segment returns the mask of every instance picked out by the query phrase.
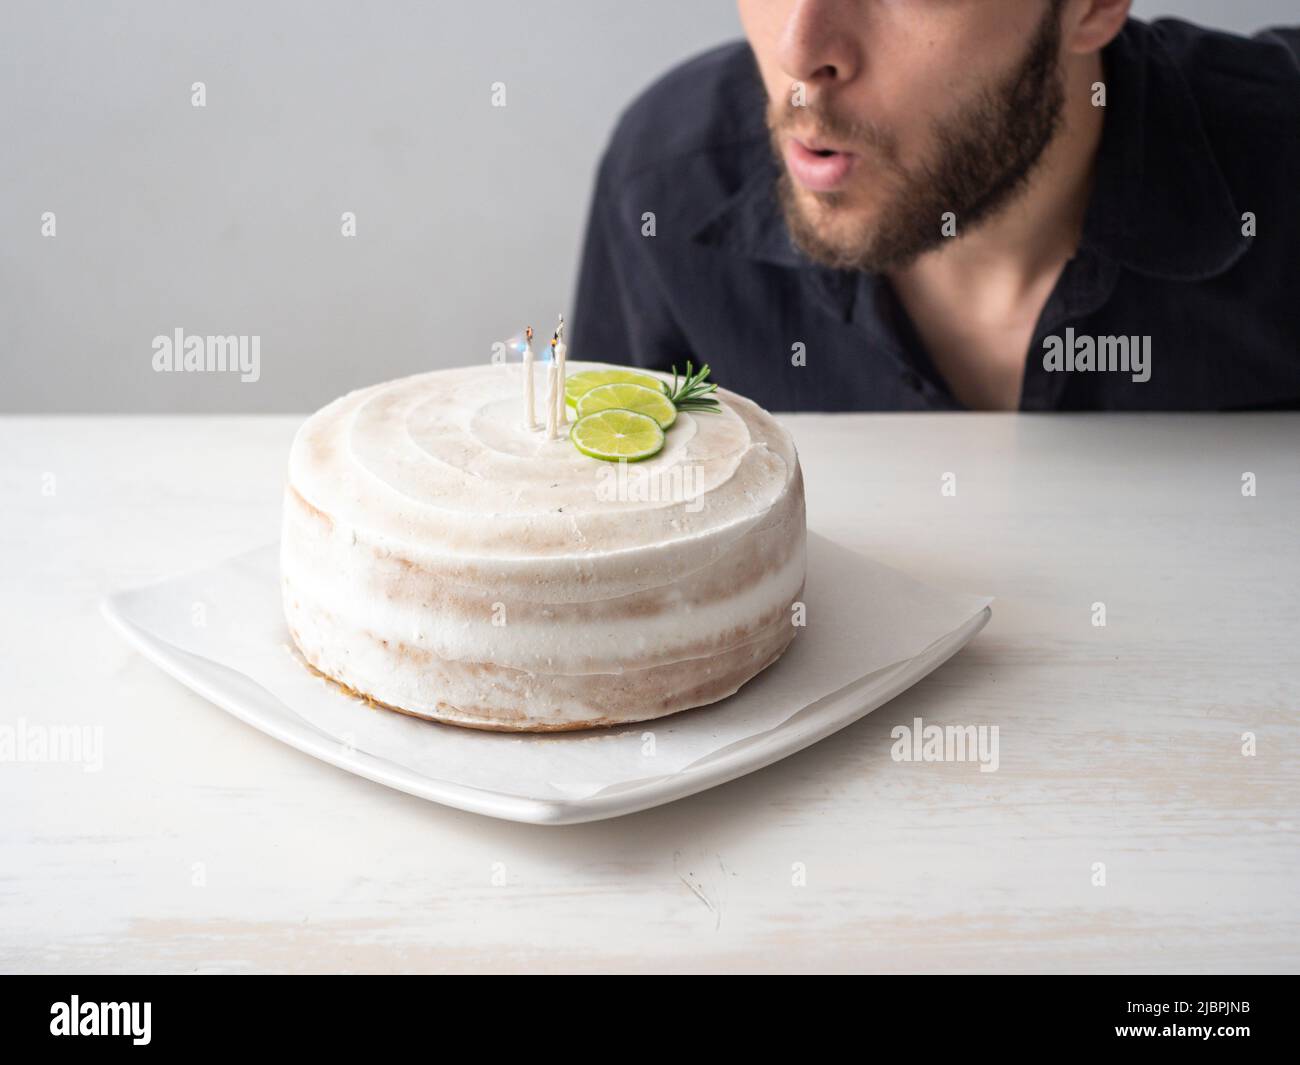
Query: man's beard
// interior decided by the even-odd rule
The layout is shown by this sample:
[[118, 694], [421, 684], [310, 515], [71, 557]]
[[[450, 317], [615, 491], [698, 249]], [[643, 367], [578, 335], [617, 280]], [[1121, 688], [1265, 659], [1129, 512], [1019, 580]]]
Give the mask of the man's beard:
[[[914, 169], [900, 163], [895, 139], [872, 123], [841, 119], [821, 105], [770, 107], [768, 118], [774, 149], [781, 161], [783, 133], [816, 131], [841, 148], [858, 153], [859, 164], [876, 164], [886, 172], [881, 178], [894, 186], [894, 192], [877, 202], [876, 219], [845, 233], [832, 234], [834, 208], [847, 200], [844, 193], [810, 193], [828, 211], [810, 212], [796, 190], [785, 164], [780, 162], [778, 193], [789, 231], [796, 245], [812, 260], [837, 269], [885, 272], [900, 268], [948, 239], [942, 230], [945, 213], [952, 212], [958, 232], [965, 233], [994, 216], [1023, 191], [1032, 172], [1060, 126], [1065, 94], [1058, 63], [1059, 42], [1058, 3], [1052, 2], [1023, 61], [1000, 85], [984, 90], [956, 115], [935, 125], [932, 158]], [[816, 215], [822, 214], [827, 224], [818, 223]]]

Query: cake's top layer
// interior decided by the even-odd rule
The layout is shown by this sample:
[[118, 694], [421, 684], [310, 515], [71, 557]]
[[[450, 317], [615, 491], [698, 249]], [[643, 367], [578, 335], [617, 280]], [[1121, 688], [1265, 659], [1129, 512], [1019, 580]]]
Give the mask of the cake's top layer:
[[[544, 429], [548, 369], [539, 359], [534, 370], [538, 431], [525, 428], [522, 364], [483, 365], [416, 375], [349, 393], [316, 413], [301, 428], [291, 449], [290, 488], [331, 523], [336, 533], [399, 546], [412, 558], [465, 557], [529, 559], [575, 557], [740, 535], [762, 519], [789, 491], [799, 472], [792, 440], [772, 417], [744, 397], [719, 389], [721, 413], [679, 413], [658, 456], [633, 464], [603, 462], [581, 454], [565, 437], [550, 441]], [[569, 362], [568, 374], [609, 367], [593, 363]]]

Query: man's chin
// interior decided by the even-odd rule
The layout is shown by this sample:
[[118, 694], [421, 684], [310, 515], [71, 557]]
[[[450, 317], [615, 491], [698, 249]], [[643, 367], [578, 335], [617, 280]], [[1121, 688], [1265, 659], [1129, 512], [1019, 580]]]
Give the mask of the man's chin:
[[796, 187], [788, 175], [783, 175], [778, 192], [788, 231], [796, 247], [812, 262], [834, 269], [886, 273], [903, 268], [942, 243], [939, 228], [915, 221], [921, 215], [903, 202], [867, 202], [867, 197], [859, 190], [830, 193], [814, 193]]
[[790, 189], [790, 195], [783, 197], [783, 208], [791, 236], [804, 254], [819, 263], [837, 268], [859, 268], [864, 261], [871, 259], [870, 250], [877, 227], [878, 209], [858, 203], [847, 193], [816, 193]]

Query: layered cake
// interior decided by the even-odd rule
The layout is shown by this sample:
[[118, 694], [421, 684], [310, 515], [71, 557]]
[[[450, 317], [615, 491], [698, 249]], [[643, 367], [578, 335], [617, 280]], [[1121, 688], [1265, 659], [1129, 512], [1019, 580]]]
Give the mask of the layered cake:
[[[510, 363], [427, 373], [358, 390], [331, 403], [304, 423], [292, 445], [283, 521], [282, 574], [284, 610], [293, 640], [311, 667], [355, 693], [406, 714], [482, 729], [548, 731], [639, 722], [710, 703], [730, 695], [779, 657], [796, 635], [791, 613], [802, 592], [805, 569], [805, 520], [802, 476], [792, 440], [770, 415], [738, 394], [717, 390], [717, 411], [678, 410], [654, 454], [636, 462], [601, 461], [575, 447], [571, 406], [562, 432], [528, 424], [521, 407], [521, 373], [536, 374], [536, 395], [545, 395], [547, 367]], [[567, 373], [581, 375], [611, 368], [570, 362]]]

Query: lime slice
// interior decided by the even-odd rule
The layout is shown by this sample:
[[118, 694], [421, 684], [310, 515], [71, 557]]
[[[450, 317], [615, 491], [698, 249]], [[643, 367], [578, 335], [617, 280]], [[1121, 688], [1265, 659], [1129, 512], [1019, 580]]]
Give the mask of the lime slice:
[[570, 438], [579, 451], [588, 456], [607, 461], [639, 461], [655, 455], [662, 449], [665, 439], [664, 431], [653, 417], [636, 411], [616, 408], [596, 411], [579, 418], [570, 429]]
[[595, 387], [581, 396], [576, 409], [579, 417], [605, 409], [625, 409], [645, 414], [655, 419], [662, 429], [668, 429], [676, 419], [676, 408], [662, 389], [654, 389], [637, 384], [615, 383]]
[[576, 409], [580, 397], [597, 386], [614, 383], [625, 383], [636, 384], [663, 391], [662, 385], [658, 379], [648, 375], [628, 370], [613, 369], [580, 372], [571, 376], [566, 376], [565, 391], [567, 404]]

